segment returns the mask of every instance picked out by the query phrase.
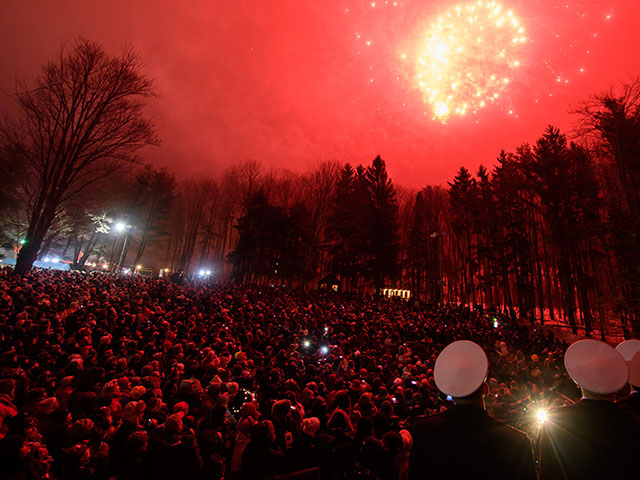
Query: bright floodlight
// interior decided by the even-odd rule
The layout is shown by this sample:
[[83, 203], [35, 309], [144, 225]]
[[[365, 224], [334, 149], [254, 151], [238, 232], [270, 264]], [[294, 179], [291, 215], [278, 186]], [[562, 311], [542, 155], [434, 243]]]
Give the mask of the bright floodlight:
[[136, 268], [138, 270], [140, 270], [142, 267], [142, 265], [137, 265]]
[[547, 419], [547, 412], [544, 410], [541, 409], [537, 411], [536, 415], [539, 423], [544, 423]]
[[209, 270], [207, 270], [206, 273], [207, 276], [211, 275], [211, 271]]
[[306, 348], [310, 347], [311, 343], [309, 340], [305, 340], [303, 343], [304, 347]]
[[322, 346], [321, 349], [320, 348], [322, 354], [325, 355], [329, 352], [329, 348], [326, 346]]
[[200, 276], [204, 276], [206, 272], [204, 271], [206, 270], [200, 270], [199, 273]]
[[54, 258], [50, 261], [55, 264], [55, 263], [59, 263], [60, 260], [58, 258]]
[[121, 222], [117, 222], [114, 227], [117, 232], [123, 232], [126, 228], [126, 227], [125, 223]]
[[50, 262], [50, 258], [49, 257], [45, 257], [44, 260], [44, 262], [48, 262], [46, 263]]

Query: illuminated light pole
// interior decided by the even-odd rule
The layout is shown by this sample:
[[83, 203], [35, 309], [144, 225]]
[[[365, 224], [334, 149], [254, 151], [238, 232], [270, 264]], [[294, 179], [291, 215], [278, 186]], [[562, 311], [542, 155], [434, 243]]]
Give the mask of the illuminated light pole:
[[125, 236], [118, 260], [113, 266], [113, 273], [118, 273], [122, 267], [127, 246], [129, 237], [129, 233], [133, 226], [126, 223], [122, 221], [118, 221], [114, 226], [114, 230], [118, 233], [124, 233]]

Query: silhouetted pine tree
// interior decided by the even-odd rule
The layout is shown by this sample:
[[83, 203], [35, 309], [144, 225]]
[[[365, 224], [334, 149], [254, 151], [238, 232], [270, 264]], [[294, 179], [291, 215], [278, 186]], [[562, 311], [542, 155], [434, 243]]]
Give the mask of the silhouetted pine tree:
[[368, 240], [369, 246], [369, 262], [368, 266], [371, 273], [374, 287], [379, 288], [383, 286], [386, 279], [394, 278], [399, 272], [397, 235], [398, 237], [398, 208], [394, 186], [387, 173], [385, 162], [378, 155], [366, 171], [366, 180], [369, 193], [369, 209], [368, 216], [370, 220], [370, 226]]
[[329, 249], [332, 260], [331, 264], [334, 272], [340, 277], [344, 289], [350, 290], [353, 277], [355, 273], [356, 254], [354, 250], [355, 246], [356, 213], [352, 201], [355, 182], [355, 173], [351, 165], [346, 164], [341, 171], [339, 180], [337, 184], [330, 215], [327, 226]]
[[[532, 270], [526, 213], [527, 209], [526, 198], [523, 194], [525, 181], [518, 158], [512, 154], [506, 154], [503, 150], [497, 159], [498, 163], [493, 172], [492, 179], [496, 205], [496, 221], [498, 229], [497, 235], [500, 254], [500, 264], [499, 268], [502, 274], [502, 285], [507, 304], [512, 308], [517, 305], [521, 316], [530, 316], [534, 306], [534, 300], [532, 284]], [[512, 289], [511, 278], [516, 288]]]
[[417, 193], [412, 213], [411, 229], [409, 235], [409, 246], [408, 250], [412, 295], [430, 302], [440, 302], [443, 298], [443, 285], [445, 274], [443, 260], [444, 251], [447, 234], [446, 214], [449, 207], [449, 200], [447, 192], [441, 187], [427, 186]]
[[287, 219], [285, 241], [281, 255], [280, 267], [278, 270], [278, 276], [285, 283], [292, 280], [299, 281], [305, 273], [304, 268], [312, 268], [315, 266], [306, 264], [306, 247], [311, 241], [313, 234], [311, 222], [311, 214], [304, 203], [299, 202], [293, 205], [289, 210]]
[[593, 140], [603, 174], [600, 179], [607, 208], [604, 214], [608, 229], [607, 242], [608, 246], [607, 253], [613, 252], [613, 258], [609, 258], [611, 270], [615, 272], [612, 279], [616, 285], [615, 292], [619, 299], [618, 313], [623, 319], [630, 318], [636, 332], [640, 331], [640, 77], [631, 82], [623, 85], [620, 93], [616, 92], [612, 89], [588, 100], [576, 111], [581, 115], [582, 123], [581, 134]]
[[474, 229], [476, 236], [475, 254], [478, 265], [478, 284], [481, 296], [480, 301], [490, 307], [493, 306], [494, 292], [492, 291], [497, 279], [495, 266], [496, 262], [495, 241], [497, 224], [496, 219], [496, 206], [489, 172], [482, 164], [477, 171], [477, 201], [475, 214]]
[[459, 292], [459, 298], [464, 302], [475, 303], [474, 286], [474, 275], [476, 268], [476, 260], [472, 241], [473, 229], [475, 221], [474, 217], [477, 206], [477, 185], [476, 181], [465, 167], [461, 167], [453, 181], [449, 183], [451, 222], [452, 231], [456, 234], [454, 241], [454, 255], [461, 267], [460, 278], [461, 284], [451, 286]]
[[587, 333], [591, 332], [591, 314], [585, 294], [584, 285], [585, 280], [580, 258], [581, 254], [579, 246], [580, 238], [580, 214], [582, 189], [589, 188], [583, 174], [585, 185], [581, 185], [575, 175], [574, 161], [582, 152], [578, 151], [577, 147], [568, 145], [566, 137], [556, 128], [549, 126], [534, 147], [534, 161], [532, 168], [538, 179], [538, 193], [544, 213], [544, 217], [551, 233], [550, 242], [555, 251], [558, 274], [562, 287], [564, 308], [574, 333], [577, 333], [577, 323], [576, 298], [583, 300], [580, 311], [584, 320]]
[[248, 200], [245, 215], [240, 218], [236, 227], [239, 234], [238, 241], [234, 250], [229, 256], [234, 268], [233, 276], [236, 280], [246, 282], [259, 282], [280, 277], [281, 264], [285, 259], [285, 251], [287, 247], [288, 218], [285, 211], [280, 207], [270, 205], [263, 193], [259, 192], [251, 196]]
[[427, 266], [427, 252], [428, 234], [426, 228], [426, 215], [423, 191], [419, 191], [416, 195], [413, 208], [408, 252], [409, 260], [408, 264], [410, 271], [411, 287], [414, 295], [418, 298], [423, 298], [424, 284], [424, 278], [426, 274]]

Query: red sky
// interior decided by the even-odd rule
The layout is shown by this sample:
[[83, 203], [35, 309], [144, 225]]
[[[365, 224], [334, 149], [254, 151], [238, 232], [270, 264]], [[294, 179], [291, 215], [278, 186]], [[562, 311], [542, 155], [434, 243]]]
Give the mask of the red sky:
[[[172, 168], [179, 176], [217, 174], [230, 165], [250, 158], [281, 169], [304, 170], [325, 159], [367, 164], [379, 153], [386, 161], [394, 181], [410, 188], [449, 181], [462, 164], [475, 170], [480, 163], [491, 167], [500, 149], [511, 150], [524, 141], [533, 142], [550, 122], [568, 132], [576, 118], [566, 112], [582, 98], [640, 74], [639, 1], [604, 1], [501, 0], [504, 10], [511, 9], [524, 27], [527, 40], [518, 52], [520, 64], [498, 102], [474, 114], [449, 118], [445, 123], [435, 120], [417, 85], [413, 50], [420, 46], [429, 24], [456, 5], [470, 2], [437, 1], [257, 0], [219, 0], [179, 2], [172, 0], [112, 0], [105, 2], [82, 0], [5, 0], [0, 3], [0, 108], [6, 108], [17, 77], [28, 79], [38, 72], [39, 66], [56, 54], [62, 42], [83, 36], [101, 43], [113, 54], [124, 44], [132, 44], [140, 53], [160, 95], [148, 107], [160, 129], [162, 146], [145, 152], [147, 158]], [[482, 72], [481, 58], [474, 68]], [[489, 40], [487, 48], [500, 48]]]

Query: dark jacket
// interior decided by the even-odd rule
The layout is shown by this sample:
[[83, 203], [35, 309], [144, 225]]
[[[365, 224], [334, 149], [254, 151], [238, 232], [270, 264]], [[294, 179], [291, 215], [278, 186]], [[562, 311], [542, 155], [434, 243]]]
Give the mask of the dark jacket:
[[524, 434], [492, 418], [481, 408], [473, 406], [464, 406], [456, 405], [438, 415], [417, 420], [411, 432], [414, 441], [409, 464], [409, 480], [428, 479], [472, 479], [489, 478], [493, 480], [510, 479], [535, 480], [535, 466], [530, 441]]
[[625, 478], [637, 469], [637, 457], [640, 450], [640, 429], [631, 416], [622, 411], [614, 403], [607, 401], [584, 399], [573, 405], [555, 410], [549, 413], [548, 417], [541, 430], [539, 440], [540, 462], [540, 479], [590, 479]]
[[202, 461], [197, 443], [191, 434], [177, 435], [165, 435], [162, 439], [157, 440], [151, 445], [150, 450], [146, 458], [148, 478], [159, 480], [195, 480], [200, 478], [200, 473], [202, 465]]
[[636, 420], [640, 422], [640, 391], [632, 391], [630, 395], [626, 398], [615, 403], [617, 406], [624, 411], [635, 418]]
[[245, 480], [270, 480], [274, 479], [276, 475], [286, 473], [288, 469], [284, 455], [277, 445], [271, 445], [257, 444], [254, 440], [246, 446], [242, 456], [241, 478]]

